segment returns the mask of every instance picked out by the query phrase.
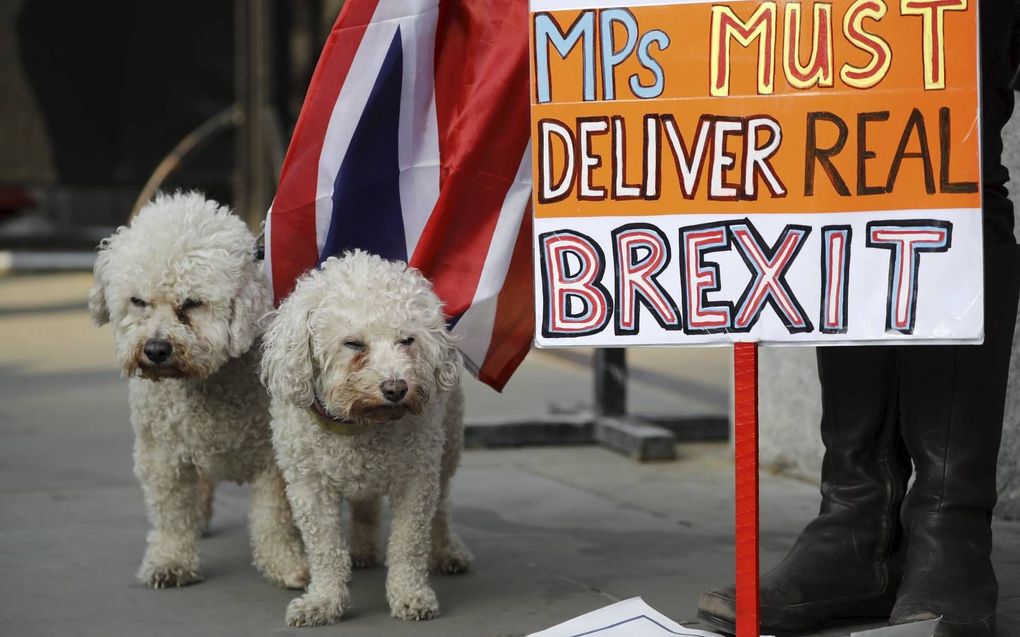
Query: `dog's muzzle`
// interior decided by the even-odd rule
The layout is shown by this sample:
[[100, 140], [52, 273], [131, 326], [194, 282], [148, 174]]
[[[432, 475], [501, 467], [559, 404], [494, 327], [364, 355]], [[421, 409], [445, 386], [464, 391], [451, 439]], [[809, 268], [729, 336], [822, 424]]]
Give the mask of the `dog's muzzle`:
[[165, 363], [170, 357], [173, 352], [172, 344], [165, 340], [154, 338], [149, 338], [143, 346], [143, 352], [146, 358], [154, 364], [159, 365]]
[[135, 354], [135, 366], [133, 372], [148, 380], [158, 381], [165, 379], [174, 379], [188, 377], [188, 373], [178, 365], [173, 345], [169, 341], [159, 338], [149, 338]]

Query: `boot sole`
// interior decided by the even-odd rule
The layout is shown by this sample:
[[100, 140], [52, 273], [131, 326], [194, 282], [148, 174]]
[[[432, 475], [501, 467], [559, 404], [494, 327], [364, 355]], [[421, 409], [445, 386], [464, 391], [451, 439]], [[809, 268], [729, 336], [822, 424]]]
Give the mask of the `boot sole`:
[[[786, 616], [768, 622], [760, 613], [762, 631], [769, 631], [780, 635], [785, 632], [795, 632], [814, 628], [831, 621], [859, 619], [888, 619], [895, 602], [895, 595], [850, 603], [843, 601], [809, 603], [786, 607], [774, 613]], [[728, 619], [698, 610], [698, 618], [715, 630], [731, 635], [736, 635], [736, 624]]]

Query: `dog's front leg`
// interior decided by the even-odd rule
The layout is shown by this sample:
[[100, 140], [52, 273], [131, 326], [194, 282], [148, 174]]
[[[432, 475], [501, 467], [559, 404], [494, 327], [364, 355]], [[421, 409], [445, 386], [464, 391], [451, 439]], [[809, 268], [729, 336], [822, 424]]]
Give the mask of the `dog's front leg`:
[[432, 547], [431, 566], [440, 572], [450, 574], [462, 573], [467, 571], [473, 558], [470, 552], [452, 528], [450, 493], [451, 480], [458, 466], [463, 445], [463, 423], [462, 393], [459, 386], [452, 395], [447, 407], [445, 427], [448, 435], [444, 449], [441, 465], [439, 502], [432, 526]]
[[341, 527], [341, 498], [314, 475], [288, 474], [287, 496], [298, 528], [303, 539], [310, 569], [311, 578], [305, 594], [291, 601], [286, 610], [285, 621], [289, 626], [315, 626], [335, 623], [349, 605], [348, 583], [351, 573], [351, 559]]
[[160, 451], [158, 446], [140, 436], [135, 443], [135, 473], [143, 489], [151, 529], [147, 537], [147, 548], [137, 576], [143, 583], [154, 588], [177, 587], [202, 581], [198, 545], [202, 522], [198, 504], [198, 474], [194, 466]]
[[432, 568], [444, 574], [458, 574], [467, 572], [474, 557], [452, 528], [451, 514], [451, 505], [449, 497], [449, 479], [444, 474], [440, 501], [435, 515], [433, 519], [431, 535], [432, 539], [431, 564]]
[[437, 475], [417, 475], [391, 493], [392, 520], [387, 559], [387, 596], [392, 615], [403, 620], [429, 620], [439, 615], [439, 607], [436, 596], [428, 581], [428, 566], [431, 547], [431, 523], [437, 507], [439, 492]]
[[256, 476], [252, 483], [252, 498], [250, 518], [250, 532], [255, 567], [269, 580], [282, 588], [301, 589], [308, 585], [309, 571], [299, 531], [294, 524], [291, 508], [286, 498], [284, 481], [276, 464], [272, 462], [267, 470]]

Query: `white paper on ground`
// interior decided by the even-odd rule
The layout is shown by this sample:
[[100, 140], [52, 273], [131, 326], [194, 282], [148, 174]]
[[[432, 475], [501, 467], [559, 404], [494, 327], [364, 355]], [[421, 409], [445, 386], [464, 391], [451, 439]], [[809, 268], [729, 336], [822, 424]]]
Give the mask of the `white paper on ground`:
[[651, 607], [638, 596], [611, 605], [567, 621], [551, 628], [529, 635], [529, 637], [723, 637], [717, 633], [685, 628], [666, 617]]
[[940, 619], [941, 618], [931, 620], [881, 628], [851, 633], [851, 637], [932, 637]]

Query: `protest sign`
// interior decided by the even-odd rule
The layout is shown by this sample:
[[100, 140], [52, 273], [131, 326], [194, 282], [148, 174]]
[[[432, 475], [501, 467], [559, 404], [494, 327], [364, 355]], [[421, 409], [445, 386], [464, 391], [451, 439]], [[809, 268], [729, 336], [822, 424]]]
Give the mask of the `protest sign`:
[[817, 344], [877, 342], [979, 342], [983, 323], [976, 2], [965, 0], [852, 0], [830, 2], [611, 0], [531, 0], [532, 123], [537, 341], [541, 346], [695, 344], [747, 341]]

